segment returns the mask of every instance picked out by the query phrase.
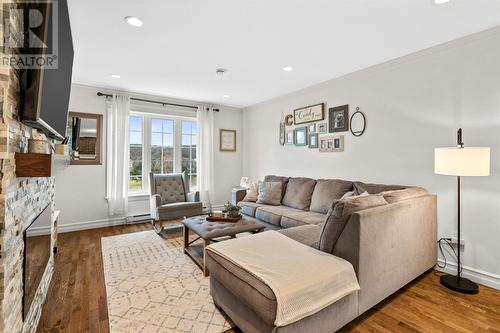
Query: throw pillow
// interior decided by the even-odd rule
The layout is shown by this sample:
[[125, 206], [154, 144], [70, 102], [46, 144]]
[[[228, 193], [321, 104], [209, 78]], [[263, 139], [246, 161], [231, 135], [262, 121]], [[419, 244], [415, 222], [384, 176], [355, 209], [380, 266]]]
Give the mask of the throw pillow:
[[281, 200], [282, 182], [265, 182], [259, 181], [258, 188], [258, 194], [257, 203], [271, 205], [281, 205]]
[[246, 194], [242, 201], [251, 202], [255, 202], [257, 201], [258, 193], [258, 183], [256, 182], [252, 182], [246, 193]]
[[335, 200], [341, 199], [344, 194], [349, 191], [352, 191], [353, 185], [351, 181], [340, 180], [336, 179], [320, 179], [316, 181], [316, 185], [311, 199], [310, 210], [319, 213], [326, 214], [331, 206], [332, 202]]
[[330, 209], [322, 229], [319, 245], [319, 250], [329, 253], [332, 253], [336, 243], [350, 218], [353, 213], [370, 208], [388, 204], [382, 195], [361, 195], [359, 196], [355, 196], [340, 200]]
[[283, 205], [294, 208], [302, 210], [309, 210], [311, 202], [311, 197], [315, 187], [316, 181], [312, 179], [308, 178], [290, 178], [287, 185], [286, 192], [283, 198]]
[[393, 203], [413, 198], [422, 196], [428, 193], [426, 190], [420, 187], [411, 187], [413, 188], [409, 188], [402, 190], [385, 191], [380, 193], [388, 203]]
[[284, 197], [289, 179], [289, 177], [278, 176], [272, 175], [268, 175], [264, 177], [264, 182], [281, 182], [282, 184], [282, 189], [281, 200]]

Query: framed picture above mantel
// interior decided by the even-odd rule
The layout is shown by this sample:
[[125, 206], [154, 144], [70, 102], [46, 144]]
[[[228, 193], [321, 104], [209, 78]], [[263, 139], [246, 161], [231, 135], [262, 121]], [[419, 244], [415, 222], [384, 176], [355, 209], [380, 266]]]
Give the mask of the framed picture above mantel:
[[294, 110], [293, 114], [294, 120], [294, 124], [297, 125], [324, 120], [325, 116], [324, 111], [324, 102], [319, 104], [313, 105], [297, 109]]

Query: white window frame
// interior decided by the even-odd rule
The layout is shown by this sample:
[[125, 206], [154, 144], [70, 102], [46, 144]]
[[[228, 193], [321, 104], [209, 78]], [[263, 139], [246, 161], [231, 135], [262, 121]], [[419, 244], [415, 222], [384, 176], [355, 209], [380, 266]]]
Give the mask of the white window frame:
[[173, 173], [182, 173], [182, 149], [181, 145], [182, 141], [182, 129], [181, 125], [183, 120], [185, 121], [196, 122], [196, 116], [189, 116], [167, 115], [163, 113], [157, 113], [142, 111], [137, 107], [130, 111], [130, 116], [137, 116], [142, 118], [142, 140], [143, 144], [142, 165], [142, 190], [129, 190], [129, 197], [142, 196], [149, 195], [149, 174], [151, 170], [151, 123], [153, 118], [159, 119], [172, 120], [174, 121], [174, 159], [173, 164], [174, 168]]

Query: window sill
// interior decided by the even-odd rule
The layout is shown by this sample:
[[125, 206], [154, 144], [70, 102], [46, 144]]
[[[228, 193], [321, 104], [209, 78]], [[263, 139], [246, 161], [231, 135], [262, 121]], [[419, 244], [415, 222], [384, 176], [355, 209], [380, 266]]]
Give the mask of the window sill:
[[150, 195], [148, 193], [142, 192], [136, 192], [134, 193], [129, 193], [128, 196], [129, 201], [138, 201], [149, 200]]

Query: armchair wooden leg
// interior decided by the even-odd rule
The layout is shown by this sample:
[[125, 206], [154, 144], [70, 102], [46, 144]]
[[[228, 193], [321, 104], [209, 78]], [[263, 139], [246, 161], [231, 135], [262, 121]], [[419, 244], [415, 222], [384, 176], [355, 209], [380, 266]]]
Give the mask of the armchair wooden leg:
[[164, 229], [163, 223], [160, 221], [152, 220], [152, 224], [154, 231], [158, 234], [160, 234]]

